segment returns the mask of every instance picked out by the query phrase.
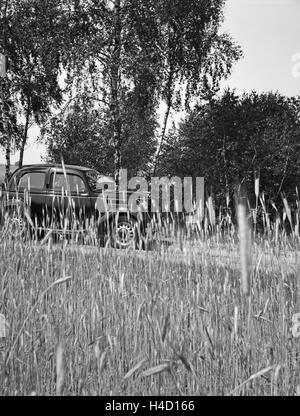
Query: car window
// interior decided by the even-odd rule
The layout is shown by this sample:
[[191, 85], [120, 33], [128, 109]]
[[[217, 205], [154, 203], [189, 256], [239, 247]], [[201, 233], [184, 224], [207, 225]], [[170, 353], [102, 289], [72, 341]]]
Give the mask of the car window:
[[113, 178], [99, 174], [97, 171], [91, 170], [90, 171], [86, 171], [85, 174], [87, 181], [90, 187], [93, 191], [102, 191], [103, 189], [107, 189], [111, 190], [115, 189], [115, 182]]
[[61, 192], [62, 190], [66, 191], [70, 191], [72, 193], [82, 193], [86, 192], [86, 187], [84, 182], [80, 176], [73, 174], [67, 174], [66, 176], [62, 173], [54, 173], [56, 174], [52, 174], [52, 184], [53, 184], [52, 188], [56, 191], [57, 191]]
[[92, 190], [96, 189], [97, 183], [97, 181], [100, 175], [97, 171], [89, 170], [91, 171], [86, 171], [85, 174], [87, 181], [89, 185]]
[[45, 179], [45, 173], [41, 172], [30, 172], [26, 173], [20, 178], [18, 186], [19, 189], [40, 190], [44, 189]]

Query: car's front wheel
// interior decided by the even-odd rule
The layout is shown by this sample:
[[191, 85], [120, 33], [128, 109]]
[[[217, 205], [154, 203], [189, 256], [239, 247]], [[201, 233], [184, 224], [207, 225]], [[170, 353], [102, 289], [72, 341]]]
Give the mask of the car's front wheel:
[[28, 229], [29, 229], [28, 225], [28, 221], [26, 217], [25, 212], [23, 205], [12, 205], [7, 208], [1, 220], [2, 230], [4, 233], [4, 235], [14, 238], [22, 238], [26, 237]]
[[142, 224], [133, 217], [124, 215], [121, 215], [114, 217], [110, 224], [108, 236], [107, 236], [110, 241], [110, 245], [115, 248], [120, 249], [136, 249], [143, 248], [143, 229]]

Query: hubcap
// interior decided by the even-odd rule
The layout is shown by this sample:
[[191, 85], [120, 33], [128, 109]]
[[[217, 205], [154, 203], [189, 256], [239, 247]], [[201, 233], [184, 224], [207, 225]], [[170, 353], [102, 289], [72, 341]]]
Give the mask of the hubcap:
[[24, 231], [25, 227], [25, 223], [23, 219], [19, 217], [15, 216], [8, 218], [8, 227], [9, 233], [14, 236], [21, 234]]
[[134, 242], [135, 237], [135, 233], [134, 224], [125, 221], [121, 221], [117, 223], [116, 232], [116, 243], [120, 246], [124, 248], [131, 246]]

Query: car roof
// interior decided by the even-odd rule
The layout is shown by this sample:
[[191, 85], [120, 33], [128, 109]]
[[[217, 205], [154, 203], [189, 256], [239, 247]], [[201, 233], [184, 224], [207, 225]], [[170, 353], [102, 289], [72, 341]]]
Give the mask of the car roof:
[[[44, 170], [51, 168], [62, 168], [62, 164], [32, 164], [30, 165], [24, 165], [16, 171], [14, 172], [19, 172], [22, 170], [32, 169], [33, 170], [46, 169]], [[73, 169], [83, 171], [96, 170], [94, 169], [77, 165], [66, 165], [68, 164], [64, 165], [66, 169]]]

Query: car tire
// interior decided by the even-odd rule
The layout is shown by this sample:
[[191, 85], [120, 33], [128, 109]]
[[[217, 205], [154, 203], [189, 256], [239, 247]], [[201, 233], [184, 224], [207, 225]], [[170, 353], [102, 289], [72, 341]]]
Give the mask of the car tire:
[[110, 245], [114, 248], [119, 249], [144, 249], [143, 238], [143, 228], [142, 224], [137, 221], [135, 217], [124, 215], [119, 215], [114, 218], [110, 223], [109, 232], [107, 236], [110, 241]]
[[6, 207], [5, 211], [2, 216], [1, 220], [1, 224], [2, 232], [6, 235], [12, 237], [13, 239], [22, 238], [22, 239], [26, 237], [28, 233], [29, 227], [28, 221], [25, 214], [23, 204], [17, 204]]

